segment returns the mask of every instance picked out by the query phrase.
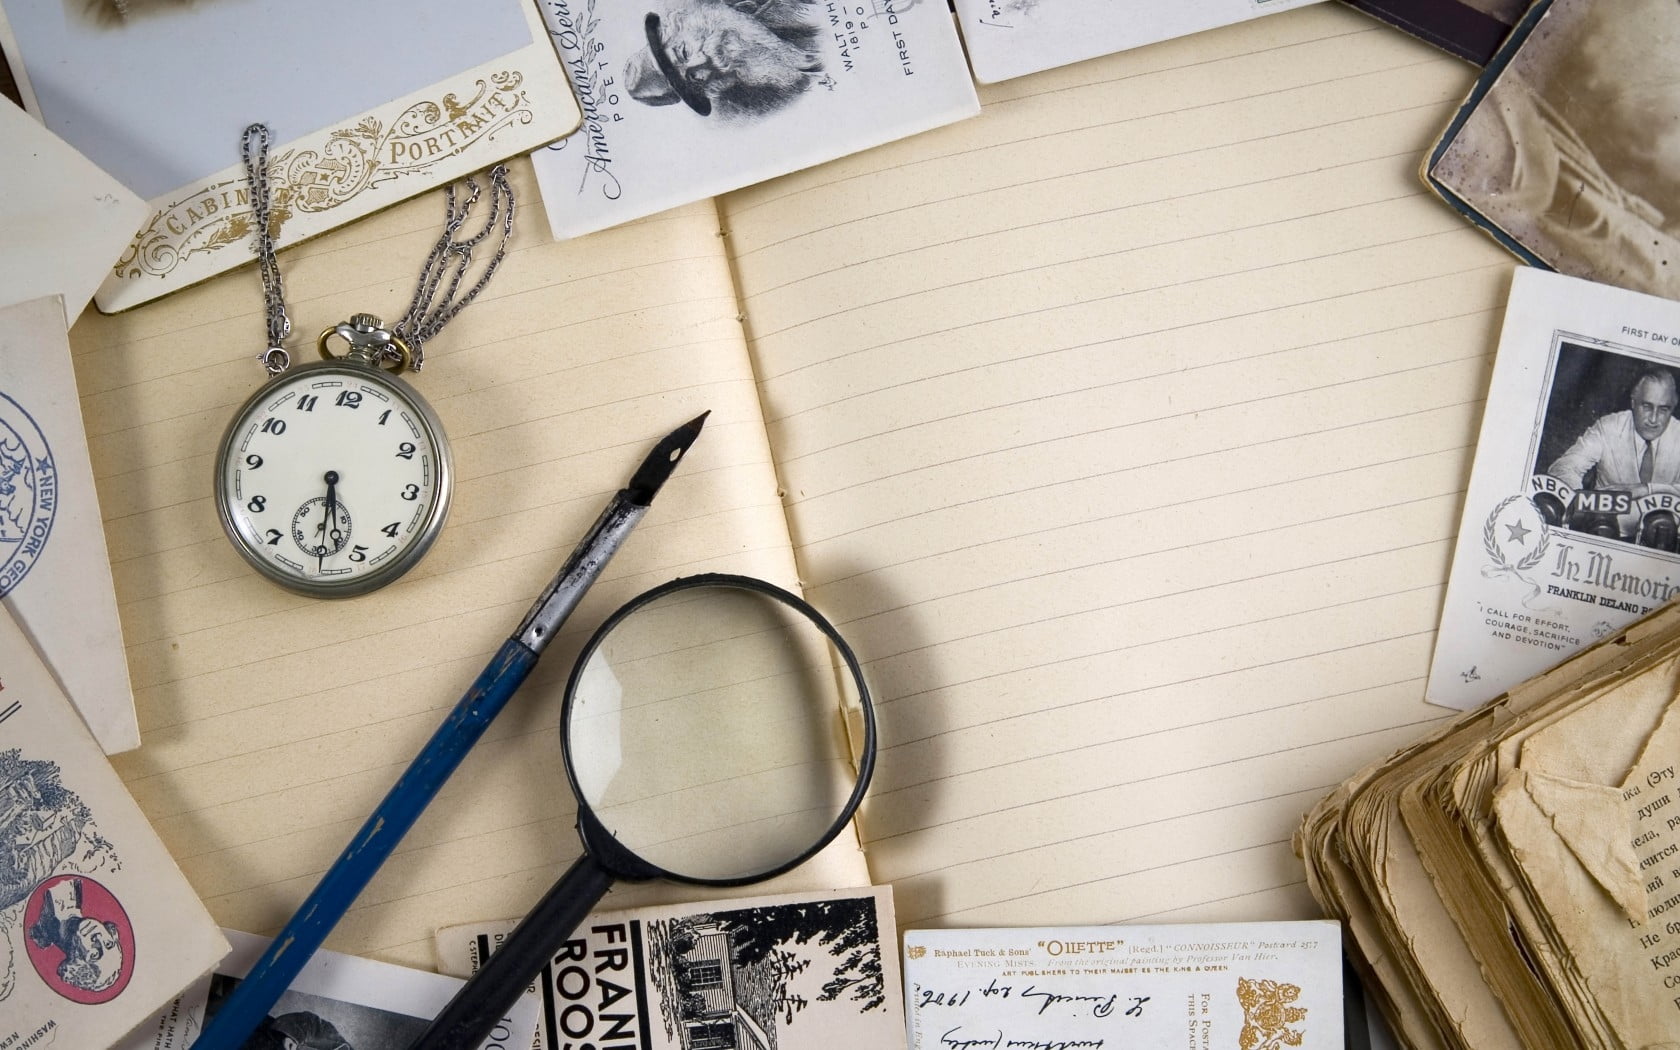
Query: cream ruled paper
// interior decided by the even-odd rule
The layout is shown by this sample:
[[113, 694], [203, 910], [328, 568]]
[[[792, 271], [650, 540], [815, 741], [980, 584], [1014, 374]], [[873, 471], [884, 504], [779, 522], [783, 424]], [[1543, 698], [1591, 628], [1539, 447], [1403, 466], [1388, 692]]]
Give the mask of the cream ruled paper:
[[[724, 198], [719, 209], [699, 205], [563, 244], [548, 244], [528, 167], [514, 168], [523, 209], [513, 253], [485, 294], [434, 341], [416, 387], [436, 406], [457, 449], [458, 500], [437, 547], [411, 576], [377, 594], [335, 605], [289, 596], [252, 575], [222, 538], [210, 499], [210, 459], [227, 417], [260, 380], [258, 280], [250, 268], [124, 315], [84, 318], [71, 338], [141, 718], [142, 748], [118, 768], [219, 923], [259, 933], [276, 931], [450, 707], [653, 440], [705, 407], [714, 411], [701, 440], [537, 672], [335, 933], [329, 948], [428, 965], [432, 927], [520, 914], [578, 851], [557, 748], [558, 690], [584, 632], [629, 595], [676, 575], [727, 568], [790, 583], [796, 576], [869, 662], [884, 745], [864, 828], [871, 881], [892, 884], [906, 925], [1065, 925], [1134, 920], [1294, 918], [1314, 914], [1288, 835], [1322, 792], [1446, 714], [1420, 698], [1511, 263], [1415, 183], [1415, 161], [1469, 85], [1472, 70], [1350, 12], [1323, 4], [992, 88], [980, 118]], [[402, 310], [442, 210], [432, 194], [281, 254], [302, 343], [352, 312]], [[862, 859], [845, 851], [786, 890], [861, 883]], [[614, 891], [605, 908], [697, 896], [662, 887]]]
[[861, 825], [874, 879], [893, 883], [905, 926], [981, 926], [1291, 918], [1317, 914], [1288, 841], [1303, 812], [1355, 769], [1420, 735], [1445, 712], [1421, 700], [1511, 261], [1419, 186], [1416, 159], [1470, 86], [1473, 71], [1336, 5], [1324, 5], [987, 89], [981, 118], [728, 197], [722, 207], [806, 591], [866, 655], [884, 726], [880, 773]]
[[[220, 925], [267, 935], [277, 931], [466, 689], [603, 508], [660, 437], [707, 408], [712, 412], [699, 441], [541, 663], [327, 942], [329, 948], [429, 968], [438, 925], [521, 915], [580, 852], [558, 744], [559, 695], [578, 645], [609, 611], [644, 588], [701, 570], [739, 571], [793, 584], [793, 565], [714, 211], [706, 203], [571, 244], [552, 244], [528, 163], [512, 168], [520, 214], [510, 255], [483, 295], [427, 346], [426, 366], [412, 383], [435, 407], [455, 445], [456, 501], [437, 546], [409, 576], [372, 595], [333, 603], [293, 596], [251, 573], [222, 535], [211, 498], [212, 456], [231, 413], [260, 382], [261, 295], [251, 267], [126, 314], [86, 317], [72, 333], [77, 370], [136, 693], [143, 745], [117, 768]], [[357, 311], [400, 315], [442, 217], [442, 197], [432, 193], [280, 254], [298, 351], [314, 356], [313, 334]], [[857, 884], [867, 880], [855, 843], [767, 891]], [[615, 890], [604, 907], [693, 898], [696, 891], [659, 886]]]

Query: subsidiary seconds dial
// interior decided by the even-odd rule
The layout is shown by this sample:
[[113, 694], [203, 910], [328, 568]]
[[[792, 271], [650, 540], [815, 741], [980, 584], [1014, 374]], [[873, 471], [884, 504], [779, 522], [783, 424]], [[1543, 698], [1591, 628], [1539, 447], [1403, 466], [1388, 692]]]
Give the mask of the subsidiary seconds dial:
[[349, 357], [294, 367], [266, 385], [241, 408], [229, 426], [217, 458], [216, 500], [224, 530], [246, 560], [276, 583], [302, 593], [326, 598], [360, 594], [391, 582], [414, 565], [437, 538], [450, 503], [451, 459], [441, 427], [428, 405], [404, 381]]

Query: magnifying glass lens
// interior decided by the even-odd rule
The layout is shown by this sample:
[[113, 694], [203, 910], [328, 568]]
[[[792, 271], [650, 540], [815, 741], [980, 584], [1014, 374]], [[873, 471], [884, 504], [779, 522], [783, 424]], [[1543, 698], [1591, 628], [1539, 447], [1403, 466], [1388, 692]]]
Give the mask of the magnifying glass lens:
[[753, 878], [793, 862], [825, 838], [848, 810], [857, 782], [846, 739], [843, 712], [856, 702], [856, 689], [826, 635], [802, 613], [768, 593], [716, 584], [672, 591], [637, 607], [600, 638], [575, 676], [566, 729], [567, 762], [581, 800], [621, 845], [664, 872], [689, 880], [726, 881]]

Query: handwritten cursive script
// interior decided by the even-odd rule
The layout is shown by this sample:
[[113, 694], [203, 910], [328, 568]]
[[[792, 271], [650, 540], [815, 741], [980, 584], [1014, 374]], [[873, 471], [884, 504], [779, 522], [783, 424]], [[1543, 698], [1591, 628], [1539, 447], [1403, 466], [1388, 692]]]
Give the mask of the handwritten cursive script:
[[957, 1050], [1038, 1050], [1100, 1050], [1107, 1042], [1103, 1039], [1073, 1039], [1026, 1037], [1013, 1037], [1000, 1030], [993, 1036], [968, 1036], [959, 1026], [948, 1030], [939, 1037], [941, 1045]]
[[1087, 1003], [1092, 1004], [1091, 1014], [1095, 1017], [1105, 1017], [1111, 1014], [1118, 998], [1117, 994], [1099, 995], [1067, 995], [1037, 988], [1030, 985], [1020, 993], [1021, 999], [1039, 999], [1037, 1012], [1041, 1015], [1052, 1006]]

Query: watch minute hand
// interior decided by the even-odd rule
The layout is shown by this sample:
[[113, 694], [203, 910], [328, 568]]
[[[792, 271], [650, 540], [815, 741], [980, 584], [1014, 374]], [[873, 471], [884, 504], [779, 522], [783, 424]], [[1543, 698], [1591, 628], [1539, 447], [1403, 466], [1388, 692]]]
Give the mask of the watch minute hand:
[[318, 550], [318, 575], [324, 570], [324, 559], [331, 533], [331, 527], [336, 521], [336, 493], [335, 489], [339, 476], [336, 471], [328, 470], [323, 477], [327, 487], [324, 510], [325, 514], [322, 529], [321, 544]]

